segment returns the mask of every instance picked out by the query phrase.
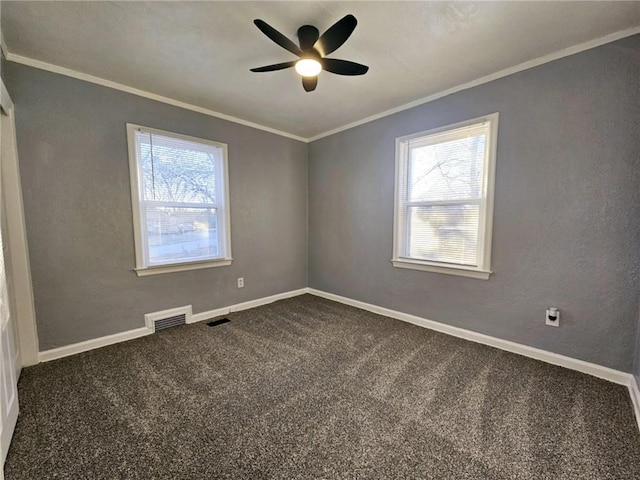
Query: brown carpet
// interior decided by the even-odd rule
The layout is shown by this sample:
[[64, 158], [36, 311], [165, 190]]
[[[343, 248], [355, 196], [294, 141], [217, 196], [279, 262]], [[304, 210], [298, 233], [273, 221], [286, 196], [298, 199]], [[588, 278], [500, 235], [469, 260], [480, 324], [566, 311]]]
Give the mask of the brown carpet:
[[21, 414], [6, 463], [6, 480], [63, 479], [452, 479], [617, 479], [640, 479], [640, 436], [626, 387], [307, 295], [231, 315], [231, 322], [211, 329], [203, 323], [163, 331], [151, 336], [24, 369], [19, 386]]

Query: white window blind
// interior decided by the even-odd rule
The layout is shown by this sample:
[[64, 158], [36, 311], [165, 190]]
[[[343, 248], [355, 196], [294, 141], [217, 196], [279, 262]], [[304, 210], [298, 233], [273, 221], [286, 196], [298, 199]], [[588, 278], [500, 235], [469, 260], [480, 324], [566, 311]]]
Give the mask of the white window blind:
[[132, 172], [132, 192], [134, 199], [138, 270], [153, 267], [230, 259], [230, 244], [228, 222], [228, 187], [226, 167], [226, 145], [128, 124], [130, 147], [133, 153]]
[[399, 138], [397, 142], [396, 175], [396, 193], [394, 265], [401, 267], [403, 262], [409, 262], [408, 269], [434, 266], [443, 269], [462, 269], [464, 273], [475, 270], [485, 273], [489, 271], [491, 218], [492, 214], [495, 129], [497, 125], [497, 113], [489, 117], [437, 130]]

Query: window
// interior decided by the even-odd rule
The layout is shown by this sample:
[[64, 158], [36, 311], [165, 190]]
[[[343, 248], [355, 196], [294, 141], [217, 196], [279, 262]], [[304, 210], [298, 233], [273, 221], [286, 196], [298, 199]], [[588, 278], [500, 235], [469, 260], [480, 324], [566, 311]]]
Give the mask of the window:
[[151, 274], [227, 265], [231, 265], [227, 161], [227, 148], [226, 144], [171, 133], [127, 123], [136, 252], [136, 270], [139, 276]]
[[393, 266], [487, 279], [490, 273], [491, 240], [493, 209], [493, 184], [494, 180], [498, 115], [494, 113], [485, 117], [446, 127], [398, 138], [396, 142], [396, 170]]

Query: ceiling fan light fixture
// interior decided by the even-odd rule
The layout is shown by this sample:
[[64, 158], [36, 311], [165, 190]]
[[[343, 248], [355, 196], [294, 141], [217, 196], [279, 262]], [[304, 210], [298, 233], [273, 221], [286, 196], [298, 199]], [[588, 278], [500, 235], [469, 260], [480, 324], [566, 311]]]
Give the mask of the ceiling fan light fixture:
[[296, 62], [295, 69], [297, 73], [304, 77], [315, 77], [321, 72], [322, 68], [320, 62], [314, 59], [310, 58], [304, 58]]
[[337, 75], [356, 76], [366, 74], [370, 67], [355, 62], [325, 57], [343, 45], [353, 32], [357, 24], [357, 19], [353, 15], [348, 14], [334, 24], [320, 36], [317, 27], [309, 25], [303, 25], [298, 30], [299, 46], [261, 19], [255, 19], [254, 23], [263, 34], [276, 44], [298, 57], [299, 59], [250, 69], [253, 72], [271, 72], [295, 67], [296, 72], [302, 76], [302, 84], [305, 91], [310, 92], [315, 90], [317, 86], [319, 73], [323, 70]]

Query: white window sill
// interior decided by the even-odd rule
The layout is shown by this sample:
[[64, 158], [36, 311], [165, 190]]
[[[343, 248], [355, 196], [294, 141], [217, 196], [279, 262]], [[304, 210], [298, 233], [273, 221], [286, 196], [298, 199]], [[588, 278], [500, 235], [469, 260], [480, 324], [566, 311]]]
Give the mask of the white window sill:
[[487, 270], [483, 270], [475, 267], [467, 267], [460, 265], [445, 266], [442, 264], [437, 264], [424, 261], [394, 258], [391, 261], [394, 267], [433, 272], [436, 273], [461, 276], [471, 278], [487, 280], [492, 272]]
[[218, 267], [231, 265], [233, 259], [226, 259], [207, 261], [186, 263], [180, 264], [164, 265], [142, 268], [136, 268], [135, 271], [138, 277], [153, 275], [170, 273]]

